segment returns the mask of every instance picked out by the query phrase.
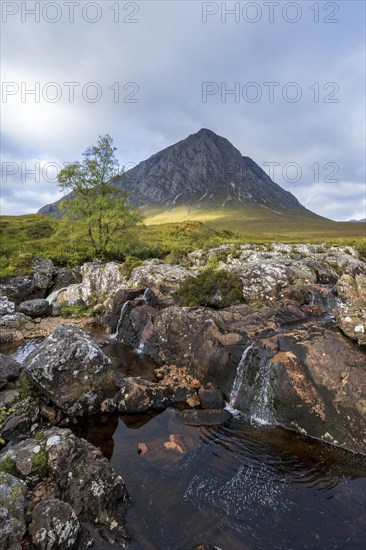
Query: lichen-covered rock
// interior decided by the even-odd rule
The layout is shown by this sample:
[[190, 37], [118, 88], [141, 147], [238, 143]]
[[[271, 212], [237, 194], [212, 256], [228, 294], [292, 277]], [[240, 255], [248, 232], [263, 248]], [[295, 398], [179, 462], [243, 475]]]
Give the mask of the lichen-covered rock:
[[341, 330], [350, 338], [356, 341], [361, 345], [366, 346], [366, 275], [360, 274], [354, 276], [347, 274], [343, 274], [337, 283], [334, 290], [341, 301], [336, 310], [336, 321]]
[[131, 281], [133, 286], [142, 287], [154, 287], [164, 293], [171, 293], [178, 289], [189, 276], [195, 275], [195, 271], [188, 270], [180, 266], [159, 263], [148, 261], [142, 265], [135, 268], [131, 274]]
[[95, 262], [85, 263], [80, 269], [82, 278], [82, 282], [77, 284], [72, 284], [57, 294], [57, 301], [62, 302], [67, 302], [71, 304], [82, 302], [90, 306], [94, 305], [115, 294], [122, 287], [127, 287], [127, 280], [122, 273], [121, 269], [121, 265], [114, 262], [103, 264]]
[[0, 316], [12, 314], [15, 312], [15, 303], [11, 301], [7, 298], [7, 296], [0, 295]]
[[28, 435], [31, 427], [34, 423], [38, 421], [40, 412], [39, 402], [31, 397], [27, 397], [23, 399], [19, 399], [19, 394], [17, 391], [14, 399], [10, 404], [10, 410], [3, 424], [2, 435], [5, 439], [12, 441]]
[[69, 269], [59, 268], [57, 273], [54, 278], [52, 287], [50, 292], [54, 292], [60, 290], [73, 284], [78, 284], [82, 281], [82, 277], [80, 272], [76, 269]]
[[6, 386], [8, 382], [14, 380], [19, 376], [20, 370], [20, 364], [16, 360], [11, 357], [1, 354], [0, 355], [0, 389]]
[[34, 300], [30, 300], [20, 303], [18, 307], [18, 311], [30, 317], [49, 316], [52, 312], [52, 308], [47, 300], [41, 299], [36, 299]]
[[22, 313], [19, 312], [11, 314], [0, 316], [0, 327], [3, 327], [7, 329], [19, 329], [23, 328], [25, 324], [28, 320], [26, 316]]
[[[129, 496], [122, 478], [116, 474], [101, 451], [86, 441], [73, 435], [70, 430], [53, 428], [42, 433], [42, 437], [36, 440], [32, 438], [23, 441], [1, 453], [0, 460], [8, 458], [14, 461], [17, 471], [24, 476], [28, 476], [34, 473], [34, 461], [32, 457], [42, 452], [46, 459], [47, 484], [48, 490], [47, 498], [54, 498], [70, 505], [79, 522], [89, 524], [98, 529], [102, 537], [112, 543], [117, 543], [124, 547], [129, 539], [125, 527], [125, 516], [130, 504]], [[70, 517], [73, 528], [72, 532], [76, 532], [76, 520], [69, 507], [62, 510], [62, 517], [66, 513]], [[36, 534], [39, 531], [33, 521], [32, 533]], [[59, 535], [65, 532], [62, 526], [58, 531]]]
[[33, 545], [40, 550], [60, 550], [85, 549], [92, 544], [92, 539], [85, 532], [73, 509], [69, 504], [54, 498], [44, 498], [41, 502], [36, 505], [32, 513], [32, 520], [29, 529]]
[[25, 498], [27, 487], [24, 482], [9, 474], [0, 472], [0, 547], [4, 549], [18, 550], [22, 550], [22, 541], [26, 531], [25, 512]]
[[113, 397], [119, 381], [110, 359], [106, 357], [92, 339], [80, 329], [71, 326], [63, 325], [47, 338], [30, 354], [26, 358], [23, 365], [24, 370], [41, 392], [68, 415], [92, 414], [98, 411], [101, 403], [108, 397]]

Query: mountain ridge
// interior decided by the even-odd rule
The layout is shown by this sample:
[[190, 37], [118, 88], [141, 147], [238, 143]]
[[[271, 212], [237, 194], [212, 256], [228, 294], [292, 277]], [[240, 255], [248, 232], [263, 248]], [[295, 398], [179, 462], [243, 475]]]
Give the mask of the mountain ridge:
[[[322, 218], [305, 208], [295, 196], [278, 185], [249, 157], [242, 155], [240, 151], [225, 138], [206, 128], [203, 128], [197, 132], [158, 152], [129, 170], [113, 184], [128, 192], [128, 201], [132, 206], [169, 209], [175, 207], [185, 205], [188, 210], [204, 208], [226, 208], [256, 206], [278, 210], [281, 214], [292, 209], [306, 216]], [[47, 215], [58, 213], [58, 202], [40, 208], [38, 213]]]

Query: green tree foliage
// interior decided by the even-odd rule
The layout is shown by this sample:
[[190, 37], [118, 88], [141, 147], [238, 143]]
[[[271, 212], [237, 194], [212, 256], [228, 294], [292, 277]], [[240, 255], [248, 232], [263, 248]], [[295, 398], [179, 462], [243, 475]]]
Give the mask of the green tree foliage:
[[121, 189], [113, 185], [114, 181], [123, 174], [118, 171], [118, 162], [115, 156], [116, 149], [110, 136], [99, 136], [97, 144], [88, 148], [83, 154], [82, 162], [76, 162], [65, 167], [58, 175], [58, 181], [60, 189], [71, 193], [70, 197], [61, 202], [61, 209], [65, 209], [68, 219], [84, 221], [80, 226], [84, 231], [84, 235], [92, 246], [94, 254], [97, 258], [104, 258], [108, 250], [112, 248], [125, 232], [141, 223], [143, 218], [141, 213], [138, 209], [132, 208], [127, 204], [126, 195]]

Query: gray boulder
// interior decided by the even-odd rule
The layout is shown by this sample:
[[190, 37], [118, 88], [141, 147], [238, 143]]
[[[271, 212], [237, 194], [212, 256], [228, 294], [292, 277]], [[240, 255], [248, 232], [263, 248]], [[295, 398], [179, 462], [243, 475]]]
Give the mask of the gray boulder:
[[109, 358], [105, 356], [89, 335], [76, 327], [61, 325], [52, 335], [47, 338], [24, 360], [23, 367], [26, 373], [45, 396], [70, 416], [85, 414], [92, 414], [98, 412], [100, 405], [105, 399], [113, 396], [118, 387], [119, 378], [116, 373]]
[[20, 303], [18, 307], [18, 311], [28, 316], [32, 317], [47, 316], [52, 314], [52, 308], [47, 300], [43, 299], [35, 299]]
[[25, 512], [25, 497], [27, 489], [26, 483], [9, 474], [0, 472], [0, 547], [4, 549], [18, 550], [22, 550], [22, 541], [26, 531]]
[[41, 502], [36, 505], [32, 513], [32, 520], [29, 530], [32, 540], [33, 545], [40, 550], [63, 550], [82, 549], [86, 548], [92, 543], [92, 539], [87, 535], [70, 504], [66, 503], [55, 498], [44, 498]]
[[12, 314], [15, 312], [15, 306], [14, 302], [10, 301], [7, 296], [0, 295], [0, 316]]
[[14, 380], [19, 376], [20, 370], [20, 365], [16, 360], [11, 357], [1, 354], [0, 355], [0, 389], [6, 386], [8, 382]]

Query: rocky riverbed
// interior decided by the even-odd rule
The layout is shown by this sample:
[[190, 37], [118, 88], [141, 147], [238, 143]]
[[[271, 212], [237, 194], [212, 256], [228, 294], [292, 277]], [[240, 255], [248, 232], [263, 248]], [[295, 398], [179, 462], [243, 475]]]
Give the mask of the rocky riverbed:
[[[0, 459], [3, 492], [0, 496], [0, 546], [14, 548], [87, 548], [93, 540], [128, 548], [136, 543], [126, 528], [126, 515], [133, 504], [122, 476], [116, 473], [101, 451], [83, 439], [83, 430], [68, 430], [103, 413], [106, 426], [117, 414], [132, 420], [136, 414], [146, 418], [170, 407], [177, 408], [179, 423], [196, 427], [227, 425], [236, 414], [251, 425], [283, 428], [366, 457], [366, 263], [353, 248], [275, 244], [270, 246], [228, 245], [189, 254], [177, 266], [155, 260], [145, 261], [128, 275], [119, 263], [87, 263], [78, 270], [58, 270], [49, 260], [36, 261], [33, 274], [0, 281], [0, 320], [2, 351], [0, 358], [0, 424], [3, 443]], [[207, 265], [232, 274], [241, 289], [241, 299], [223, 308], [223, 290], [215, 288], [211, 307], [181, 307], [178, 290], [207, 270]], [[171, 432], [161, 444], [168, 452], [185, 455], [187, 448], [179, 433]], [[64, 303], [89, 309], [84, 318], [61, 318]], [[152, 457], [149, 444], [141, 440], [135, 452]], [[17, 357], [11, 352], [23, 342], [30, 342]]]

